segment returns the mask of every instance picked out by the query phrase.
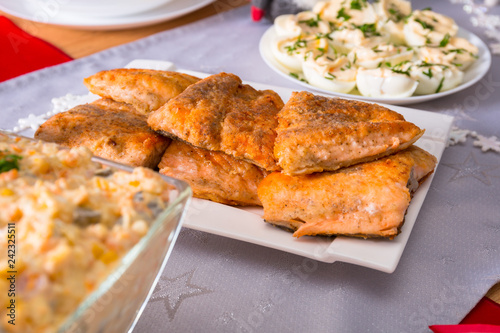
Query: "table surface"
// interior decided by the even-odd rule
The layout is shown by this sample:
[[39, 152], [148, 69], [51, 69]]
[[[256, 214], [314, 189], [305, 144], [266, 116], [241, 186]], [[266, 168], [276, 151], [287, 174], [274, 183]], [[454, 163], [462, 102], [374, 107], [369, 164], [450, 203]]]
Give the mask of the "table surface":
[[[175, 28], [248, 4], [248, 1], [242, 0], [219, 0], [211, 4], [194, 12], [179, 18], [150, 26], [131, 29], [112, 31], [96, 31], [80, 30], [32, 22], [17, 18], [0, 11], [0, 15], [4, 15], [13, 20], [16, 24], [22, 28], [30, 27], [29, 32], [53, 44], [61, 49], [73, 58], [81, 58], [109, 48], [137, 40], [159, 32]], [[488, 292], [486, 296], [500, 304], [500, 283], [496, 283]]]

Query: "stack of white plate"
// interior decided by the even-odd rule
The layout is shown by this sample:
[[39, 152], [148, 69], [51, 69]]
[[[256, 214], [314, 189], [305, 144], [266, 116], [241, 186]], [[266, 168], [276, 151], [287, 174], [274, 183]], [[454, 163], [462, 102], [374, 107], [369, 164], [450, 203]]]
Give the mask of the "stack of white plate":
[[0, 10], [21, 18], [37, 22], [91, 30], [103, 30], [133, 28], [157, 23], [176, 18], [194, 11], [213, 2], [215, 0], [15, 0], [0, 0]]

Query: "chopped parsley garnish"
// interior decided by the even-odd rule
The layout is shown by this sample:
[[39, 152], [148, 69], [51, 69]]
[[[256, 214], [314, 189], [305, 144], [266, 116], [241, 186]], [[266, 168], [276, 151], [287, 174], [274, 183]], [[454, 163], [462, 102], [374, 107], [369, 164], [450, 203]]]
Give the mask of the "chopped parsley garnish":
[[289, 46], [286, 46], [285, 49], [286, 49], [288, 54], [291, 54], [299, 48], [303, 48], [307, 46], [307, 41], [302, 39], [301, 39], [300, 35], [297, 40], [298, 41], [295, 41], [293, 45]]
[[354, 53], [353, 65], [354, 64], [355, 64], [357, 60], [357, 53]]
[[308, 83], [307, 80], [304, 79], [299, 77], [300, 76], [296, 73], [290, 72], [289, 75], [294, 78], [300, 81]]
[[395, 68], [391, 68], [391, 71], [395, 73], [402, 74], [409, 76], [410, 76], [410, 74], [409, 69], [405, 70]]
[[431, 7], [427, 7], [423, 9], [421, 10], [423, 11], [430, 11], [433, 9]]
[[350, 6], [351, 9], [356, 10], [360, 10], [364, 7], [366, 0], [352, 0]]
[[448, 50], [446, 54], [451, 53], [463, 54], [463, 53], [467, 52], [466, 50], [462, 48], [457, 48], [459, 49], [454, 49]]
[[[409, 63], [409, 61], [407, 60], [395, 65], [394, 65], [391, 69], [392, 72], [405, 75], [410, 76], [410, 72], [411, 66], [410, 66], [405, 70], [404, 71], [402, 65]], [[389, 67], [390, 67], [391, 64], [388, 62], [386, 62], [386, 66]]]
[[406, 17], [404, 15], [398, 10], [394, 8], [389, 8], [388, 11], [391, 15], [390, 19], [395, 22], [399, 22]]
[[319, 13], [318, 15], [317, 13], [316, 18], [311, 18], [307, 20], [302, 20], [298, 22], [304, 24], [305, 24], [309, 26], [310, 27], [318, 27], [321, 20]]
[[446, 33], [446, 34], [441, 41], [439, 45], [440, 47], [444, 47], [449, 43], [450, 37], [451, 37], [449, 33]]
[[337, 18], [338, 19], [342, 18], [345, 21], [349, 20], [352, 17], [345, 12], [345, 8], [342, 8], [338, 11], [336, 19]]
[[425, 22], [418, 18], [413, 19], [418, 23], [425, 29], [432, 30], [430, 31], [434, 30], [434, 26]]
[[0, 173], [7, 172], [13, 169], [15, 169], [19, 170], [19, 160], [23, 157], [18, 155], [12, 154], [3, 154], [6, 152], [0, 152]]
[[363, 33], [365, 37], [378, 36], [381, 34], [376, 31], [376, 24], [374, 23], [370, 24], [364, 24], [359, 26], [355, 26], [356, 28], [361, 30]]
[[333, 80], [336, 79], [336, 76], [330, 73], [327, 73], [325, 77], [325, 78], [329, 80]]
[[315, 35], [315, 39], [318, 40], [322, 38], [325, 38], [329, 40], [333, 40], [333, 39], [330, 35], [329, 33], [319, 33]]
[[430, 78], [434, 77], [433, 76], [431, 68], [430, 69], [429, 67], [427, 72], [423, 71], [422, 73]]
[[421, 61], [423, 62], [416, 65], [419, 67], [426, 67], [439, 66], [443, 68], [444, 69], [450, 68], [449, 67], [449, 66], [441, 64], [439, 64], [429, 63], [425, 61]]
[[439, 93], [442, 88], [443, 84], [445, 78], [443, 77], [440, 82], [437, 88], [435, 93]]
[[314, 60], [317, 60], [319, 57], [323, 56], [326, 52], [327, 51], [323, 48], [318, 47], [317, 50], [321, 52], [319, 54], [315, 56]]

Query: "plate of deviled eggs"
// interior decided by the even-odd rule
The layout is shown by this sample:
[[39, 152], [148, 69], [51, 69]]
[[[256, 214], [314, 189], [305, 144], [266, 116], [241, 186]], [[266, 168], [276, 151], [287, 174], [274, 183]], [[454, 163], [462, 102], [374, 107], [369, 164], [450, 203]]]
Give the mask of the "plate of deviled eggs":
[[328, 94], [377, 102], [400, 105], [423, 102], [458, 92], [474, 84], [486, 74], [491, 64], [491, 55], [488, 48], [480, 38], [457, 25], [453, 19], [430, 9], [413, 10], [409, 1], [399, 0], [382, 0], [372, 3], [362, 0], [333, 0], [318, 2], [311, 11], [279, 16], [261, 38], [259, 47], [262, 58], [276, 72], [300, 85]]

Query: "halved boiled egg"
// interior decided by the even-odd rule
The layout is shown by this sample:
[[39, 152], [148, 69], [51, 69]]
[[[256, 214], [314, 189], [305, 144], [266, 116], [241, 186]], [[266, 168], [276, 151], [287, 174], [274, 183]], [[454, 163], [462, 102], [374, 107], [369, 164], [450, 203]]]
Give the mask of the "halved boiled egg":
[[318, 14], [326, 20], [333, 22], [338, 25], [348, 22], [355, 25], [371, 24], [376, 23], [378, 18], [374, 8], [373, 8], [372, 4], [365, 0], [352, 0], [348, 1], [342, 0], [333, 0], [329, 1], [320, 1], [313, 7], [312, 11]]
[[292, 38], [286, 37], [277, 37], [271, 46], [271, 50], [276, 60], [289, 70], [293, 72], [302, 71], [302, 64], [308, 57], [312, 56], [314, 57], [324, 55], [335, 56], [335, 51], [329, 44], [327, 38], [319, 38], [316, 36], [310, 36], [305, 38], [301, 36]]
[[411, 46], [438, 45], [442, 42], [446, 35], [454, 37], [458, 31], [458, 27], [453, 19], [444, 15], [428, 10], [415, 10], [409, 18], [407, 22], [404, 26], [404, 32], [406, 43]]
[[389, 41], [399, 45], [405, 43], [404, 30], [403, 32], [404, 24], [404, 20], [412, 11], [411, 2], [403, 0], [381, 0], [373, 4], [375, 10], [379, 18], [379, 25], [380, 31], [385, 32], [390, 36]]
[[417, 54], [419, 59], [429, 63], [436, 63], [440, 64], [453, 65], [457, 67], [462, 71], [467, 69], [477, 59], [478, 49], [477, 47], [465, 39], [457, 37], [451, 37], [445, 45], [441, 47], [435, 47], [427, 46], [418, 48]]
[[444, 91], [449, 90], [459, 85], [463, 79], [464, 73], [455, 66], [450, 66], [438, 64], [433, 64], [421, 61], [412, 65], [409, 69], [410, 76], [420, 83], [415, 91], [415, 95], [421, 95], [438, 93]]
[[359, 27], [346, 25], [334, 31], [330, 34], [332, 45], [336, 48], [339, 53], [349, 53], [354, 47], [364, 47], [371, 48], [380, 44], [387, 43], [389, 39], [388, 35], [379, 33], [376, 29], [376, 24], [372, 25], [366, 25]]
[[391, 67], [397, 64], [407, 61], [412, 60], [414, 55], [414, 49], [403, 46], [396, 46], [392, 44], [380, 44], [372, 48], [362, 47], [356, 47], [348, 54], [348, 58], [359, 67], [362, 67], [368, 69], [373, 69], [379, 67], [383, 64]]
[[356, 80], [357, 87], [359, 91], [363, 96], [372, 97], [384, 97], [405, 98], [413, 95], [419, 84], [418, 82], [407, 75], [395, 72], [388, 68], [364, 69], [359, 67]]
[[353, 90], [356, 84], [356, 74], [357, 70], [355, 66], [350, 62], [348, 58], [344, 56], [334, 59], [328, 59], [325, 55], [317, 58], [311, 57], [306, 60], [303, 64], [302, 70], [305, 78], [313, 86], [327, 90], [342, 93], [348, 93]]
[[315, 35], [319, 33], [326, 34], [330, 32], [331, 30], [329, 22], [322, 20], [319, 15], [310, 11], [304, 11], [295, 15], [291, 14], [278, 16], [274, 21], [274, 26], [278, 36], [295, 37], [301, 36]]

